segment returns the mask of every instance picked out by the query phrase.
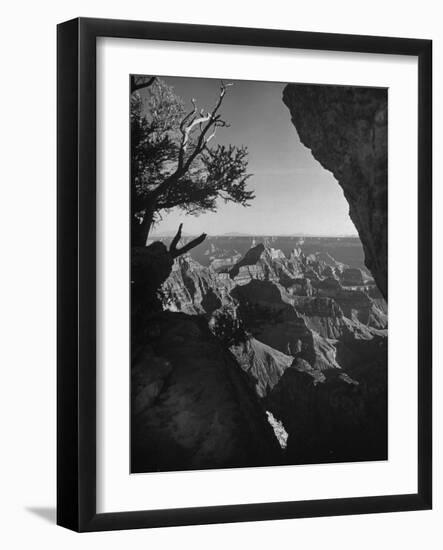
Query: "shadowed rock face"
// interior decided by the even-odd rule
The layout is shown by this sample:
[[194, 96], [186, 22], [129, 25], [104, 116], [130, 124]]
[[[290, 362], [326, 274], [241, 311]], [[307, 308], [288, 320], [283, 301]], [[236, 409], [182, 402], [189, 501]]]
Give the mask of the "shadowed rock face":
[[176, 295], [174, 304], [195, 312], [211, 311], [218, 306], [225, 293], [224, 278], [219, 282], [209, 270], [203, 267], [195, 272], [189, 268], [190, 259], [180, 259], [175, 262], [163, 243], [155, 242], [149, 246], [132, 249], [131, 283], [133, 328], [132, 334], [131, 389], [131, 471], [136, 472], [273, 465], [281, 463], [281, 450], [267, 417], [257, 398], [251, 378], [239, 366], [234, 356], [211, 332], [203, 316], [163, 311], [158, 291], [168, 278]]
[[340, 369], [330, 369], [320, 372], [310, 370], [308, 365], [294, 363], [291, 367], [286, 369], [279, 381], [265, 399], [266, 406], [283, 425], [289, 434], [286, 451], [288, 462], [296, 464], [351, 461], [382, 460], [387, 459], [387, 400], [386, 339], [375, 338], [369, 341], [356, 340], [345, 351], [346, 357], [340, 355], [340, 359], [346, 366], [346, 373]]
[[364, 248], [366, 265], [373, 275], [382, 294], [387, 300], [387, 90], [340, 86], [288, 84], [283, 91], [283, 101], [289, 109], [293, 123], [303, 144], [310, 149], [314, 157], [323, 167], [332, 172], [340, 185], [349, 204], [349, 214], [357, 229]]
[[239, 366], [232, 355], [210, 332], [204, 319], [180, 313], [165, 312], [152, 316], [147, 325], [147, 341], [135, 351], [132, 363], [132, 472], [201, 469], [215, 467], [222, 468], [248, 466], [261, 466], [281, 463], [280, 448], [265, 414], [258, 401], [248, 376]]

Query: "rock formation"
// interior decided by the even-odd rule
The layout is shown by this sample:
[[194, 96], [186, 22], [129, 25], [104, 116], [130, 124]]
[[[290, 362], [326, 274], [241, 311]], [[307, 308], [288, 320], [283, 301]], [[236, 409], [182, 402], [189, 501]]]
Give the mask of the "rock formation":
[[340, 369], [330, 369], [322, 372], [321, 377], [305, 363], [286, 369], [279, 382], [268, 395], [265, 400], [265, 407], [272, 412], [275, 418], [280, 420], [288, 433], [286, 456], [288, 463], [311, 463], [374, 460], [382, 460], [387, 458], [387, 394], [386, 339], [373, 341], [361, 341], [362, 345], [369, 347], [363, 356], [357, 348], [354, 360], [349, 362], [346, 373]]
[[179, 313], [163, 312], [152, 317], [147, 326], [148, 336], [146, 344], [139, 348], [133, 359], [132, 370], [132, 472], [159, 471], [268, 465], [280, 463], [282, 459], [279, 446], [264, 410], [260, 405], [246, 374], [239, 367], [234, 358], [210, 332], [204, 319]]
[[250, 378], [239, 366], [231, 352], [211, 333], [206, 317], [162, 310], [165, 305], [161, 290], [163, 284], [174, 294], [174, 303], [193, 313], [210, 312], [220, 306], [225, 288], [206, 268], [198, 269], [189, 256], [174, 258], [174, 250], [159, 242], [154, 242], [150, 246], [133, 249], [131, 276], [133, 305], [132, 309], [131, 412], [131, 472], [195, 469], [277, 464], [281, 462], [281, 449], [264, 409], [260, 406]]
[[283, 100], [289, 109], [293, 123], [303, 144], [310, 149], [314, 157], [323, 167], [332, 172], [340, 185], [349, 204], [349, 213], [358, 231], [364, 248], [366, 264], [373, 275], [382, 294], [387, 300], [387, 106], [387, 90], [370, 88], [298, 84], [288, 84], [283, 91]]
[[269, 280], [281, 283], [290, 283], [302, 274], [302, 264], [298, 256], [293, 255], [288, 259], [281, 250], [270, 247], [265, 247], [264, 243], [259, 243], [248, 251], [229, 271], [229, 275], [234, 282], [238, 285], [246, 284], [252, 280]]
[[[268, 238], [265, 243], [256, 243], [239, 258], [236, 245], [229, 251], [225, 243], [221, 252], [211, 242], [208, 266], [200, 265], [191, 252], [174, 258], [167, 246], [157, 242], [133, 253], [133, 292], [150, 307], [142, 320], [143, 331], [133, 340], [132, 375], [132, 472], [260, 465], [386, 458], [386, 402], [386, 303], [374, 283], [359, 269], [337, 261], [329, 253], [310, 251], [308, 255], [298, 248], [287, 248], [287, 254], [271, 246], [276, 241]], [[225, 270], [214, 268], [213, 262], [222, 256]], [[141, 315], [136, 307], [132, 315]]]
[[[228, 272], [218, 272], [211, 267], [207, 268], [187, 256], [176, 261], [170, 276], [163, 286], [170, 293], [170, 309], [205, 315], [212, 331], [231, 352], [248, 379], [257, 397], [288, 463], [295, 463], [382, 458], [386, 456], [385, 426], [386, 368], [386, 303], [372, 281], [360, 269], [338, 262], [326, 252], [305, 254], [300, 250], [292, 250], [286, 256], [282, 251], [258, 242], [238, 260], [236, 251], [231, 254], [236, 260], [233, 265], [225, 248], [223, 252], [226, 265], [231, 265]], [[218, 297], [210, 309], [202, 307], [211, 288]], [[211, 254], [217, 256], [217, 248], [212, 244]], [[379, 379], [373, 385], [372, 369]], [[373, 415], [380, 424], [380, 430], [373, 422]]]
[[174, 264], [170, 275], [162, 286], [162, 291], [165, 308], [171, 311], [180, 311], [190, 314], [210, 314], [222, 306], [232, 303], [232, 299], [229, 292], [235, 285], [226, 272], [219, 274], [212, 269], [201, 265], [188, 255], [178, 258]]
[[259, 397], [264, 397], [278, 382], [286, 369], [292, 365], [293, 357], [289, 356], [253, 338], [250, 338], [245, 341], [233, 346], [231, 350], [244, 371], [250, 375], [254, 382], [256, 392]]

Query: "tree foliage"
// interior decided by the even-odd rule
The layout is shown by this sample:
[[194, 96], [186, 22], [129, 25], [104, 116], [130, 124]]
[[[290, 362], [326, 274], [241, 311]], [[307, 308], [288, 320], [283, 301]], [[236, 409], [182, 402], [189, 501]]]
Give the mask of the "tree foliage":
[[[219, 199], [247, 206], [254, 197], [254, 193], [246, 188], [247, 181], [250, 176], [247, 172], [248, 158], [247, 148], [230, 145], [213, 145], [217, 130], [229, 126], [222, 118], [219, 111], [228, 88], [225, 84], [221, 83], [219, 96], [212, 110], [208, 112], [199, 108], [193, 99], [191, 109], [187, 112], [182, 101], [170, 86], [160, 79], [151, 77], [132, 77], [131, 89], [139, 85], [131, 95], [131, 184], [132, 236], [133, 244], [144, 245], [153, 223], [161, 218], [162, 212], [178, 207], [188, 214], [197, 214], [208, 211], [215, 211]], [[146, 94], [138, 92], [146, 87]]]
[[247, 341], [248, 335], [241, 320], [236, 317], [235, 313], [226, 309], [223, 309], [218, 311], [211, 320], [210, 327], [214, 335], [222, 341], [227, 347], [236, 346]]

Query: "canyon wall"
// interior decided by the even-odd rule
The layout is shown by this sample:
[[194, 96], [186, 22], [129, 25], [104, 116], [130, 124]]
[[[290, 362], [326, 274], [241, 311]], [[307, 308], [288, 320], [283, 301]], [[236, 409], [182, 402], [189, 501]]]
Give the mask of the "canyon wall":
[[[234, 356], [209, 329], [207, 319], [199, 314], [213, 310], [221, 305], [222, 300], [229, 304], [232, 299], [227, 294], [224, 280], [231, 281], [227, 275], [219, 281], [209, 269], [196, 265], [188, 256], [174, 259], [164, 244], [158, 241], [146, 247], [133, 247], [132, 252], [131, 277], [131, 322], [131, 472], [260, 466], [282, 463], [281, 450], [265, 412], [258, 401], [251, 379], [239, 366]], [[173, 301], [168, 304], [175, 311], [164, 311], [159, 290], [165, 282]]]
[[345, 86], [333, 86], [298, 84], [288, 84], [283, 91], [283, 100], [290, 112], [293, 123], [303, 144], [310, 149], [315, 159], [326, 169], [332, 172], [344, 192], [345, 197], [349, 204], [349, 214], [357, 229], [364, 248], [366, 265], [373, 275], [382, 294], [387, 299], [387, 95], [387, 89], [364, 88]]
[[[135, 401], [140, 400], [146, 408], [134, 416], [135, 435], [133, 471], [177, 468], [225, 467], [236, 465], [296, 464], [387, 459], [387, 355], [387, 325], [386, 304], [368, 273], [339, 262], [324, 252], [305, 254], [297, 247], [287, 256], [281, 251], [258, 242], [237, 260], [237, 246], [231, 244], [231, 255], [227, 257], [226, 242], [219, 251], [214, 243], [209, 243], [212, 260], [204, 267], [189, 255], [176, 259], [170, 275], [162, 286], [164, 312], [154, 319], [158, 334], [133, 365]], [[152, 350], [159, 365], [165, 361], [174, 368], [161, 368], [153, 383]], [[223, 419], [224, 430], [213, 432], [211, 415]], [[269, 435], [271, 427], [282, 453], [273, 448]], [[234, 394], [229, 393], [227, 379], [233, 380]], [[182, 419], [180, 409], [191, 412]], [[243, 398], [235, 401], [239, 391]], [[158, 451], [152, 452], [152, 441]], [[263, 421], [267, 414], [268, 426]]]

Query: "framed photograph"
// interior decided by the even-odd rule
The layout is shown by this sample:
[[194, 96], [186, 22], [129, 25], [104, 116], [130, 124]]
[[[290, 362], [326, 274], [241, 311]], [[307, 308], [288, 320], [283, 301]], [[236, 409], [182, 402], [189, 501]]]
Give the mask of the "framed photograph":
[[432, 412], [431, 179], [432, 42], [427, 40], [79, 18], [58, 25], [58, 524], [77, 531], [91, 531], [430, 509], [432, 505]]

